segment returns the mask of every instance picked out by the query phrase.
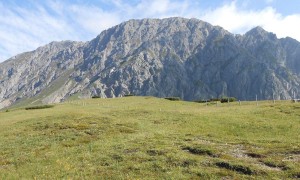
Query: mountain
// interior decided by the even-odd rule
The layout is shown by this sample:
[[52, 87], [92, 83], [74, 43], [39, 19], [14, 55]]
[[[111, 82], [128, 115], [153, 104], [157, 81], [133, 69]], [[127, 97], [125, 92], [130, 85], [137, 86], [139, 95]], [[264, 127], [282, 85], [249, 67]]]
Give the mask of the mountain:
[[194, 100], [225, 96], [234, 96], [241, 100], [254, 100], [257, 94], [259, 99], [287, 99], [299, 97], [300, 87], [300, 43], [292, 38], [278, 39], [275, 34], [266, 31], [259, 26], [242, 35], [235, 35], [220, 27], [196, 19], [174, 18], [166, 19], [153, 19], [131, 20], [120, 24], [104, 31], [94, 39], [88, 42], [76, 42], [72, 41], [54, 42], [30, 52], [17, 55], [0, 64], [0, 108], [12, 105], [47, 103], [53, 103], [75, 98], [82, 98], [94, 96], [109, 97], [117, 97], [129, 94], [158, 96], [156, 97], [178, 96], [186, 100]]

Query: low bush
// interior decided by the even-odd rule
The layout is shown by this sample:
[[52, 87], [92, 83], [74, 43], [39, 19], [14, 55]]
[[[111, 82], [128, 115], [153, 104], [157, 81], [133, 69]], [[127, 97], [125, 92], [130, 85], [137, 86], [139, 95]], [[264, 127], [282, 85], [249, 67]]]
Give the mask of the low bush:
[[220, 101], [222, 102], [220, 103], [234, 102], [236, 101], [236, 98], [234, 97], [222, 97]]
[[173, 101], [180, 101], [181, 100], [180, 97], [166, 97], [165, 99]]
[[100, 96], [96, 95], [91, 97], [94, 99], [95, 98], [102, 98]]
[[136, 95], [133, 94], [128, 94], [124, 95], [124, 97], [131, 97]]
[[38, 109], [42, 109], [51, 108], [55, 106], [53, 105], [39, 105], [41, 106], [36, 106], [26, 107], [25, 110], [31, 110]]
[[222, 99], [216, 98], [211, 98], [210, 101], [220, 101]]
[[193, 154], [199, 155], [203, 155], [216, 156], [213, 151], [214, 150], [208, 149], [210, 148], [196, 147], [183, 147], [182, 150], [185, 150]]
[[197, 100], [193, 102], [202, 103], [207, 103], [211, 101], [209, 100]]

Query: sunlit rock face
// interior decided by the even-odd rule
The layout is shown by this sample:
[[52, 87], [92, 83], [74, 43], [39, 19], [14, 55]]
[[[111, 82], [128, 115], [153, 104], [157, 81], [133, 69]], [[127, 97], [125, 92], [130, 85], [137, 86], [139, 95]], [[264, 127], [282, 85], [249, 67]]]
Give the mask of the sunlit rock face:
[[76, 96], [80, 98], [87, 98], [92, 96], [109, 97], [119, 97], [128, 94], [158, 96], [156, 97], [177, 96], [187, 100], [196, 100], [224, 96], [233, 96], [241, 100], [253, 100], [256, 96], [260, 99], [284, 99], [299, 98], [300, 84], [300, 42], [290, 38], [278, 39], [275, 34], [269, 33], [259, 27], [254, 28], [244, 35], [234, 35], [220, 27], [195, 19], [173, 18], [153, 19], [131, 20], [123, 23], [104, 31], [94, 39], [88, 42], [76, 42], [72, 41], [54, 42], [30, 52], [20, 54], [0, 64], [0, 109], [15, 103], [28, 101], [28, 103], [51, 103], [64, 101], [71, 96]]

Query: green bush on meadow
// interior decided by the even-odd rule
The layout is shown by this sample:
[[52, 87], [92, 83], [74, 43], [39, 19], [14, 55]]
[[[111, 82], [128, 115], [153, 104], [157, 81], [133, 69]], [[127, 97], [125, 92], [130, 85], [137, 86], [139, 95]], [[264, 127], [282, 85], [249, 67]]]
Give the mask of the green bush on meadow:
[[55, 106], [53, 105], [39, 105], [41, 106], [36, 106], [26, 107], [25, 110], [31, 110], [38, 109], [42, 109], [51, 108]]
[[220, 100], [221, 104], [222, 103], [234, 102], [238, 100], [234, 97], [222, 97]]
[[181, 100], [180, 97], [167, 97], [163, 98], [171, 101], [180, 101]]

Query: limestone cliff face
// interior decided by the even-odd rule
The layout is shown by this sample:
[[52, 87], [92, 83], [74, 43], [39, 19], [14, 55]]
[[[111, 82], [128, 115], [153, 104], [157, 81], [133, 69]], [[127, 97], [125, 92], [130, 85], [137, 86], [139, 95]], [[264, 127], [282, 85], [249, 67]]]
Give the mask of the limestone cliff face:
[[234, 35], [220, 27], [213, 26], [208, 23], [195, 19], [173, 18], [166, 19], [153, 19], [131, 20], [104, 31], [94, 39], [85, 43], [68, 41], [51, 43], [34, 51], [18, 55], [0, 64], [0, 108], [19, 102], [42, 103], [60, 102], [72, 96], [89, 97], [96, 95], [103, 97], [118, 97], [126, 94], [149, 95], [161, 97], [170, 96], [178, 96], [187, 100], [203, 99], [225, 95], [247, 100], [254, 99], [257, 94], [260, 99], [269, 99], [274, 98], [289, 99], [299, 94], [300, 88], [300, 43], [290, 38], [278, 39], [274, 34], [267, 32], [259, 27], [253, 29], [244, 35]]
[[[8, 60], [0, 64], [0, 108], [13, 104], [14, 102], [23, 100], [42, 95], [38, 101], [42, 101], [53, 93], [61, 88], [60, 85], [64, 86], [69, 79], [66, 78], [83, 59], [83, 52], [82, 48], [85, 43], [65, 41], [63, 42], [54, 42], [42, 47], [41, 47], [34, 51], [21, 54], [11, 58]], [[49, 101], [45, 102], [59, 102], [65, 95], [53, 98]], [[64, 79], [64, 81], [59, 84], [57, 83], [60, 79]], [[46, 90], [50, 93], [45, 93]]]

